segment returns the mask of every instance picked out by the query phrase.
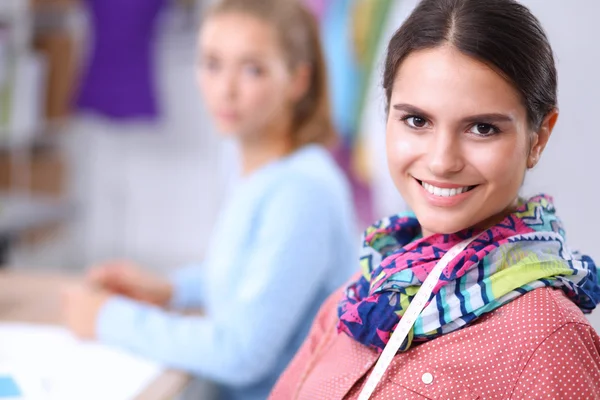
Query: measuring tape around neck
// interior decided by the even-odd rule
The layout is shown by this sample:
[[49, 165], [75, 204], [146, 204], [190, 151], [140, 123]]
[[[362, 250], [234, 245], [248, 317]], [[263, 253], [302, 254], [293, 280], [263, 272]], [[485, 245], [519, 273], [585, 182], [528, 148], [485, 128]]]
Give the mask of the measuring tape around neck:
[[479, 236], [476, 236], [459, 243], [453, 247], [443, 256], [430, 273], [413, 299], [410, 303], [405, 313], [402, 317], [390, 339], [380, 356], [358, 398], [358, 400], [369, 400], [400, 347], [409, 333], [417, 319], [423, 310], [437, 283], [441, 274], [448, 264], [466, 248], [466, 247]]

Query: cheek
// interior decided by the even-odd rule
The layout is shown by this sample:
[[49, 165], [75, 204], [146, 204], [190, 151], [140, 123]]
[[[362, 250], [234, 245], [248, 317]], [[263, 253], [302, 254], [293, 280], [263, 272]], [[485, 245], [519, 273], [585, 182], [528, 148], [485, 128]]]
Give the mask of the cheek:
[[471, 152], [471, 162], [484, 177], [489, 184], [496, 188], [519, 189], [523, 180], [526, 167], [526, 155], [524, 149], [524, 144], [514, 141], [498, 142], [496, 146], [487, 146]]
[[285, 93], [283, 84], [273, 80], [266, 80], [261, 82], [256, 82], [247, 86], [243, 99], [244, 106], [248, 112], [253, 114], [255, 119], [265, 123], [269, 120], [284, 114], [285, 107], [289, 103], [285, 97]]
[[390, 172], [394, 177], [405, 173], [410, 164], [417, 158], [421, 152], [417, 138], [404, 131], [401, 126], [396, 126], [400, 123], [392, 119], [388, 121], [386, 132], [386, 151]]
[[274, 101], [274, 95], [276, 95], [276, 91], [274, 91], [273, 85], [267, 81], [263, 80], [249, 80], [241, 83], [240, 88], [240, 99], [243, 104], [258, 111], [265, 108], [269, 108], [271, 103]]
[[215, 100], [215, 91], [216, 93], [214, 79], [210, 79], [209, 75], [204, 72], [197, 72], [197, 81], [198, 87], [203, 98], [206, 103], [210, 106]]

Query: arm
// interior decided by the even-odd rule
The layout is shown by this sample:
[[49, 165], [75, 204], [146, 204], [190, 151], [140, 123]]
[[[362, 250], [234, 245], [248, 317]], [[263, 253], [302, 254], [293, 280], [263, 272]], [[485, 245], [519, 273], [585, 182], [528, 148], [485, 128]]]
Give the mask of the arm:
[[174, 309], [180, 309], [201, 308], [204, 306], [205, 280], [205, 272], [202, 265], [190, 265], [181, 268], [172, 273], [168, 278], [173, 287], [173, 294], [168, 306]]
[[240, 254], [240, 261], [247, 264], [243, 270], [249, 272], [231, 285], [237, 288], [226, 295], [234, 297], [235, 306], [223, 313], [206, 318], [178, 316], [167, 314], [157, 309], [119, 298], [112, 299], [101, 312], [97, 326], [98, 338], [104, 342], [127, 348], [172, 367], [189, 371], [197, 375], [230, 385], [244, 385], [257, 381], [270, 372], [277, 361], [279, 355], [297, 328], [325, 276], [330, 260], [330, 212], [319, 191], [295, 179], [278, 189], [265, 206], [259, 229], [255, 234], [255, 246], [250, 254]]
[[600, 399], [600, 339], [591, 326], [580, 323], [568, 323], [559, 328], [538, 347], [522, 372], [512, 393], [510, 399], [548, 399], [552, 398], [569, 399]]

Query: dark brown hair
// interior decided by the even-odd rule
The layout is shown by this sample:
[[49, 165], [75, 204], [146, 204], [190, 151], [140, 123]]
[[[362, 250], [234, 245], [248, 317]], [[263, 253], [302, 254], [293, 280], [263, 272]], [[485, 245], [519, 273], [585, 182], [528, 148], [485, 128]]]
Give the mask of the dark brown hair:
[[331, 118], [326, 65], [320, 40], [318, 24], [315, 17], [298, 0], [219, 0], [210, 10], [207, 16], [228, 12], [237, 12], [246, 13], [264, 21], [274, 27], [284, 55], [291, 70], [303, 63], [307, 63], [311, 68], [311, 75], [309, 87], [305, 95], [294, 107], [293, 122], [293, 138], [295, 146], [313, 143], [332, 145], [336, 142], [337, 137]]
[[552, 49], [540, 23], [526, 7], [513, 0], [422, 0], [406, 21], [394, 35], [388, 46], [383, 83], [386, 94], [388, 109], [395, 77], [400, 64], [411, 52], [438, 47], [447, 44], [452, 46], [461, 52], [488, 65], [498, 72], [518, 90], [527, 111], [529, 126], [536, 131], [548, 113], [557, 107], [557, 73]]

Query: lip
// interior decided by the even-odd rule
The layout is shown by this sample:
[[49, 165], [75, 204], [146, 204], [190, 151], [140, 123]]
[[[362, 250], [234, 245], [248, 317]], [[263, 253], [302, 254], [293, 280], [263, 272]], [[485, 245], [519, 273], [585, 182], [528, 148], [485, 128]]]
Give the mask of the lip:
[[222, 120], [231, 121], [237, 120], [238, 118], [238, 113], [231, 111], [220, 111], [218, 112], [217, 113], [217, 117]]
[[419, 182], [424, 182], [430, 185], [441, 188], [450, 189], [460, 188], [474, 186], [472, 185], [463, 185], [453, 184], [435, 181], [425, 180], [420, 180], [416, 178], [415, 179]]
[[466, 192], [454, 196], [446, 197], [437, 196], [428, 192], [421, 184], [420, 182], [424, 182], [437, 187], [448, 189], [460, 188], [470, 185], [460, 185], [431, 181], [420, 181], [414, 178], [414, 183], [417, 185], [423, 196], [430, 205], [436, 207], [446, 207], [448, 208], [457, 206], [469, 198], [477, 189], [479, 185], [477, 185], [472, 189]]

